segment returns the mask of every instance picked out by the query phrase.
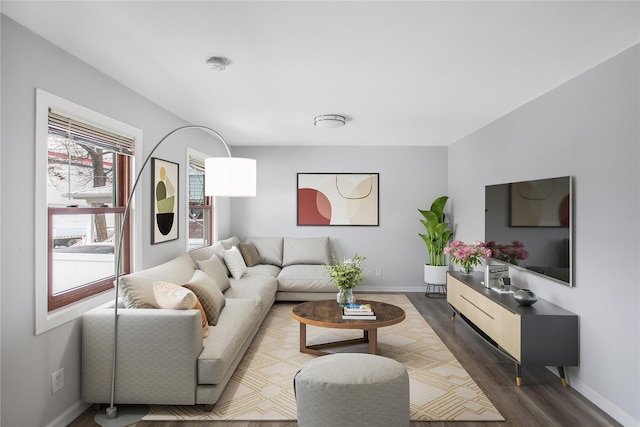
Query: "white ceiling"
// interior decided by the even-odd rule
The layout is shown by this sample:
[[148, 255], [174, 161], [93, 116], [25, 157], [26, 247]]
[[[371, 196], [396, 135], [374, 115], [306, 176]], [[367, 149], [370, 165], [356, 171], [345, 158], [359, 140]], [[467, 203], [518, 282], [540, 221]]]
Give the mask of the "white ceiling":
[[[231, 145], [449, 145], [640, 41], [639, 2], [585, 1], [552, 2], [358, 1], [256, 1], [130, 1], [120, 2], [1, 1], [2, 12], [130, 88], [191, 123], [209, 126], [220, 132]], [[348, 118], [347, 126], [335, 129], [315, 128], [312, 119], [319, 114], [342, 114]], [[224, 72], [213, 72], [204, 65], [206, 56], [225, 56], [230, 63]]]

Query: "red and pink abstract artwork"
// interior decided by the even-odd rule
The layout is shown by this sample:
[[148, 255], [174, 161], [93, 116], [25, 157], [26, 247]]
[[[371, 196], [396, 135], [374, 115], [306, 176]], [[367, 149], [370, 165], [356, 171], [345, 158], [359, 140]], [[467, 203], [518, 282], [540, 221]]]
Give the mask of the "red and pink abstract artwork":
[[356, 225], [375, 226], [379, 225], [379, 177], [377, 173], [298, 173], [297, 200], [297, 225]]

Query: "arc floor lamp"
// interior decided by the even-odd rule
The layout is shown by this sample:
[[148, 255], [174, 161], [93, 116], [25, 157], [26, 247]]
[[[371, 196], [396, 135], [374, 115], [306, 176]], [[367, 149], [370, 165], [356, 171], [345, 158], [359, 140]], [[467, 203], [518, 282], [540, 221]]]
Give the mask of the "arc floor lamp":
[[[205, 191], [207, 196], [232, 197], [254, 197], [256, 193], [256, 161], [252, 159], [232, 157], [228, 146], [223, 137], [216, 131], [205, 126], [195, 125], [187, 125], [175, 129], [166, 134], [152, 149], [145, 159], [136, 177], [124, 210], [120, 232], [122, 237], [127, 222], [133, 199], [134, 194], [142, 175], [153, 154], [159, 146], [174, 134], [190, 129], [202, 130], [218, 139], [224, 145], [228, 157], [215, 157], [205, 159]], [[118, 417], [118, 411], [114, 405], [115, 399], [116, 365], [117, 353], [118, 319], [119, 288], [121, 271], [123, 238], [120, 238], [117, 252], [114, 309], [114, 329], [110, 405], [106, 410], [105, 415], [107, 420], [112, 420]]]

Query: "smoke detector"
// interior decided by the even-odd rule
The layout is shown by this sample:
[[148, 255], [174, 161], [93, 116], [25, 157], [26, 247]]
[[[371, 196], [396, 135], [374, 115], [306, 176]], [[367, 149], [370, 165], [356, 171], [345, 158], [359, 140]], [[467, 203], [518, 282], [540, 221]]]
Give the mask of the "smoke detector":
[[208, 68], [217, 71], [221, 71], [225, 70], [226, 66], [227, 63], [225, 59], [221, 57], [210, 57], [205, 60], [205, 62]]
[[314, 118], [314, 122], [315, 126], [319, 127], [328, 128], [335, 128], [344, 126], [346, 123], [346, 119], [343, 115], [327, 114], [325, 115], [319, 115]]

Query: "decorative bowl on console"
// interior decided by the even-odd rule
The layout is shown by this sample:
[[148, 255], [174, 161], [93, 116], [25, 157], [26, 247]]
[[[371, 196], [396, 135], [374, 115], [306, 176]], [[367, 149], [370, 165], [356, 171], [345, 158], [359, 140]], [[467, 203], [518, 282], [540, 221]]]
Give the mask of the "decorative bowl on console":
[[517, 303], [524, 306], [528, 306], [532, 305], [536, 303], [538, 298], [535, 293], [528, 289], [520, 289], [513, 294], [513, 298], [515, 299]]

